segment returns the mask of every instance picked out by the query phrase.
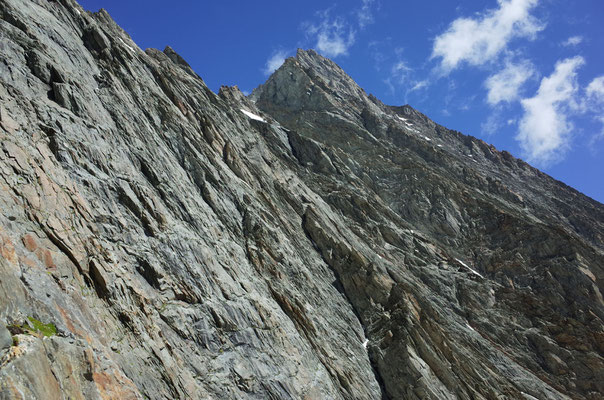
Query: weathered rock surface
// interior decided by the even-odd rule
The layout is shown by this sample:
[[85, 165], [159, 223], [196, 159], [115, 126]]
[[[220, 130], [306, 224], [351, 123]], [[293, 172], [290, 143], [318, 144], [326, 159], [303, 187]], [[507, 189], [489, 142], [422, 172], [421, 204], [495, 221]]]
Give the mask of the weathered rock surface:
[[604, 394], [604, 304], [602, 298], [604, 258], [604, 206], [481, 141], [444, 128], [408, 106], [390, 107], [367, 95], [338, 66], [312, 51], [299, 51], [247, 99], [235, 88], [223, 88], [216, 96], [173, 49], [141, 51], [104, 11], [87, 13], [72, 0], [0, 0], [0, 370], [0, 399], [156, 399], [187, 398], [243, 399], [455, 399], [598, 399]]

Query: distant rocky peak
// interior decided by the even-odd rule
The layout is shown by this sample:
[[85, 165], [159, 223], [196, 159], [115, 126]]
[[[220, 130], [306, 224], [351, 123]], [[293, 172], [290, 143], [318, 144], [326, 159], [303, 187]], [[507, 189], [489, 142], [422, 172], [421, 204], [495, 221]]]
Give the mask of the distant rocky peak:
[[168, 46], [166, 46], [163, 52], [171, 60], [176, 64], [178, 65], [190, 73], [194, 73], [191, 67], [190, 66], [183, 57], [178, 54], [172, 47]]
[[322, 78], [314, 70], [319, 63], [308, 62], [310, 57], [288, 58], [281, 67], [270, 76], [266, 83], [255, 90], [252, 97], [256, 100], [259, 105], [276, 109], [285, 109], [290, 111], [299, 110], [311, 110], [322, 111], [335, 109], [336, 105], [332, 100], [331, 92]]
[[340, 115], [343, 119], [360, 121], [363, 110], [368, 109], [377, 114], [384, 110], [383, 104], [374, 101], [334, 62], [322, 56], [312, 49], [308, 50], [298, 49], [296, 57], [288, 58], [280, 68], [271, 75], [265, 84], [260, 86], [253, 92], [251, 99], [256, 102], [259, 108], [275, 113], [308, 112], [314, 112], [323, 114]]
[[247, 98], [237, 85], [233, 86], [224, 86], [224, 85], [219, 88], [218, 96], [230, 105], [235, 107], [244, 106], [250, 109], [250, 110], [257, 111], [257, 110], [251, 98]]
[[344, 98], [350, 98], [367, 100], [368, 97], [364, 90], [339, 66], [335, 62], [320, 55], [314, 49], [306, 50], [298, 49], [296, 59], [300, 65], [316, 83], [322, 83], [325, 88], [327, 88], [335, 94]]

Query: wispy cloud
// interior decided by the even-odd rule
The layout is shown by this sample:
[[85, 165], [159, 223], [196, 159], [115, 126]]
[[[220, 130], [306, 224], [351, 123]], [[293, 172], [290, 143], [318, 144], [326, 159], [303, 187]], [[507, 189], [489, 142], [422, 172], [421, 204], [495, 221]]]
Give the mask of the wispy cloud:
[[389, 72], [389, 76], [383, 81], [389, 88], [391, 93], [394, 94], [397, 87], [408, 87], [414, 84], [411, 78], [413, 71], [407, 64], [406, 62], [399, 60], [393, 64]]
[[535, 8], [539, 0], [498, 0], [499, 8], [493, 10], [489, 10], [475, 18], [459, 18], [452, 22], [447, 31], [435, 38], [431, 58], [441, 58], [440, 65], [442, 72], [448, 73], [464, 62], [473, 65], [481, 65], [496, 59], [507, 47], [510, 41], [516, 38], [534, 38], [537, 33], [544, 28], [544, 25], [531, 15], [531, 11]]
[[488, 90], [487, 101], [490, 105], [496, 105], [503, 102], [509, 103], [518, 99], [520, 90], [526, 81], [535, 75], [535, 70], [532, 64], [528, 61], [515, 64], [508, 62], [502, 70], [488, 78], [485, 82], [485, 86]]
[[592, 80], [586, 89], [586, 94], [589, 100], [591, 100], [595, 102], [604, 104], [604, 76], [600, 76]]
[[387, 61], [389, 57], [385, 54], [382, 48], [385, 44], [383, 42], [376, 40], [372, 40], [374, 41], [369, 42], [368, 47], [370, 51], [372, 58], [374, 62], [374, 67], [377, 71], [381, 71], [383, 67], [383, 64]]
[[373, 10], [373, 5], [375, 2], [375, 0], [362, 0], [362, 4], [361, 8], [357, 11], [358, 23], [360, 28], [363, 29], [368, 25], [374, 23]]
[[[347, 55], [350, 48], [354, 45], [356, 38], [357, 30], [362, 30], [367, 26], [374, 22], [374, 17], [373, 12], [377, 4], [377, 0], [361, 0], [361, 6], [345, 16], [341, 15], [332, 17], [331, 13], [334, 7], [316, 13], [318, 22], [304, 22], [302, 25], [307, 37], [311, 37], [315, 42], [314, 47], [325, 56], [334, 58], [340, 56]], [[351, 20], [351, 15], [353, 19], [356, 15], [356, 20]]]
[[318, 35], [317, 48], [319, 51], [327, 56], [334, 57], [348, 54], [348, 50], [354, 43], [354, 32], [350, 30], [346, 36], [342, 35], [339, 29], [336, 29], [330, 32], [323, 32]]
[[592, 136], [589, 141], [589, 145], [590, 149], [593, 153], [596, 153], [596, 144], [601, 141], [604, 140], [604, 116], [596, 118], [602, 125], [602, 129], [600, 132], [593, 135]]
[[392, 66], [391, 73], [392, 77], [397, 80], [397, 82], [401, 84], [405, 83], [408, 79], [409, 75], [412, 71], [412, 70], [404, 61], [400, 61]]
[[500, 128], [502, 124], [501, 117], [499, 113], [495, 112], [488, 117], [486, 121], [481, 124], [481, 131], [488, 135], [492, 135], [496, 133]]
[[391, 65], [387, 78], [383, 80], [390, 90], [393, 95], [398, 89], [402, 89], [405, 94], [405, 98], [411, 93], [425, 88], [429, 86], [430, 82], [428, 79], [419, 80], [417, 71], [410, 67], [408, 63], [402, 59], [403, 48], [400, 48], [395, 49], [396, 56], [398, 60]]
[[556, 64], [554, 72], [549, 76], [542, 79], [540, 86], [535, 96], [531, 98], [523, 99], [521, 103], [524, 110], [524, 114], [519, 124], [519, 132], [516, 138], [529, 161], [538, 163], [545, 166], [561, 160], [570, 143], [570, 132], [573, 126], [568, 120], [568, 113], [575, 111], [579, 108], [577, 101], [578, 86], [576, 70], [585, 63], [582, 57], [577, 56], [560, 61]]
[[408, 93], [423, 89], [429, 86], [429, 82], [430, 83], [428, 79], [423, 79], [425, 80], [415, 81], [413, 86], [408, 90]]
[[600, 132], [593, 135], [589, 142], [590, 148], [595, 149], [596, 142], [604, 140], [604, 76], [600, 76], [592, 80], [586, 89], [587, 106], [596, 116], [594, 118], [602, 124], [602, 128]]
[[578, 45], [583, 42], [583, 37], [581, 36], [573, 36], [569, 38], [560, 44], [562, 44], [562, 46], [569, 47], [573, 47]]
[[315, 47], [319, 52], [328, 57], [337, 57], [343, 55], [347, 55], [350, 47], [354, 44], [356, 32], [344, 18], [340, 17], [331, 18], [329, 9], [318, 13], [317, 14], [321, 20], [317, 23], [311, 23], [307, 22], [303, 24], [306, 34], [314, 38], [316, 42]]
[[282, 65], [285, 60], [287, 56], [287, 52], [283, 50], [280, 50], [273, 53], [267, 60], [263, 71], [265, 75], [270, 75]]

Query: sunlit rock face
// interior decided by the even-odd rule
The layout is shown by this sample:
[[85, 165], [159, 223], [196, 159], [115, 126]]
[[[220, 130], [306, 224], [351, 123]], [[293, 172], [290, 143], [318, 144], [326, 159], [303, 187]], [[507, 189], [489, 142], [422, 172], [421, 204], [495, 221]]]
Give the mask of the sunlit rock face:
[[0, 399], [522, 399], [600, 399], [604, 390], [604, 306], [601, 294], [604, 262], [604, 206], [480, 140], [444, 128], [409, 106], [392, 107], [367, 94], [334, 63], [311, 50], [298, 52], [247, 98], [236, 88], [224, 87], [215, 95], [173, 49], [142, 51], [106, 12], [88, 13], [72, 0], [1, 0], [0, 11]]

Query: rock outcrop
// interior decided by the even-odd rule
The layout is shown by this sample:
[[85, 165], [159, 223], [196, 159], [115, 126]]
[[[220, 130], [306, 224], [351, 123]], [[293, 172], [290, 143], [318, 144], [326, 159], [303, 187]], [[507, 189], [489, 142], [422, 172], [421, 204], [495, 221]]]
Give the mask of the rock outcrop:
[[72, 0], [0, 0], [0, 398], [5, 399], [247, 399], [599, 399], [604, 393], [604, 305], [602, 297], [604, 258], [604, 206], [480, 140], [443, 128], [409, 106], [390, 107], [365, 92], [336, 65], [313, 51], [299, 51], [247, 99], [237, 88], [224, 87], [215, 95], [173, 49], [141, 51], [104, 10], [89, 14]]

